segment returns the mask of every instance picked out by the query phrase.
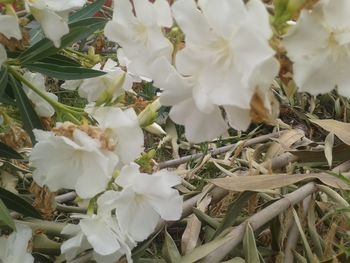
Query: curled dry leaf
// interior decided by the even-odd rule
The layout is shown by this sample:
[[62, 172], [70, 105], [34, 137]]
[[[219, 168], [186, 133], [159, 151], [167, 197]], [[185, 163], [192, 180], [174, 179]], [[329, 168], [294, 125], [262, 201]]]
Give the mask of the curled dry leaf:
[[35, 198], [33, 205], [40, 212], [44, 219], [51, 220], [53, 219], [56, 204], [55, 199], [56, 194], [52, 192], [51, 193], [47, 187], [48, 186], [41, 187], [35, 183], [33, 182], [30, 188], [30, 192], [34, 194]]

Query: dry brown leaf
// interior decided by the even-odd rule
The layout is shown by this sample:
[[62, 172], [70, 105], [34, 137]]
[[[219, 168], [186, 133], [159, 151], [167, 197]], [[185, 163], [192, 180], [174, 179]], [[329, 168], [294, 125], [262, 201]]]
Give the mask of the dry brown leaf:
[[30, 188], [30, 192], [34, 194], [35, 197], [33, 205], [42, 215], [44, 219], [48, 220], [52, 220], [53, 218], [56, 204], [55, 199], [56, 194], [52, 192], [51, 193], [47, 187], [48, 186], [41, 187], [35, 183], [33, 182]]
[[279, 103], [272, 93], [263, 93], [258, 90], [253, 96], [250, 102], [251, 109], [250, 112], [250, 116], [252, 120], [252, 122], [257, 123], [266, 123], [272, 125], [276, 123], [276, 120], [279, 114]]
[[290, 147], [297, 142], [301, 140], [304, 136], [304, 132], [298, 129], [294, 129], [292, 130], [287, 131], [280, 136], [280, 138], [274, 140], [277, 142], [272, 143], [272, 144], [267, 151], [265, 157], [267, 159], [271, 159], [281, 154], [286, 151], [290, 150]]
[[348, 145], [350, 145], [350, 123], [346, 123], [330, 119], [324, 120], [310, 119], [310, 121], [316, 124], [321, 127], [325, 130], [329, 132], [333, 133], [341, 140]]
[[298, 174], [292, 175], [282, 174], [249, 176], [231, 177], [222, 178], [209, 180], [213, 184], [227, 190], [236, 192], [251, 191], [261, 192], [261, 191], [274, 189], [279, 188], [297, 183], [302, 181], [318, 179], [323, 183], [334, 188], [338, 188], [346, 190], [350, 190], [350, 186], [340, 179], [336, 177], [326, 173], [317, 173], [312, 174]]

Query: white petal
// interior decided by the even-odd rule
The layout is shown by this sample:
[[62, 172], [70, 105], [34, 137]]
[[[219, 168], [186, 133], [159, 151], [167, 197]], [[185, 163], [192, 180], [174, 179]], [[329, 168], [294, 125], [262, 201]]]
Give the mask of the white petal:
[[229, 122], [230, 126], [236, 130], [243, 131], [247, 130], [251, 122], [250, 113], [250, 109], [244, 109], [234, 106], [224, 106], [225, 112], [226, 112], [226, 116]]
[[47, 9], [43, 9], [41, 10], [33, 8], [32, 7], [31, 11], [36, 20], [40, 23], [46, 37], [52, 41], [53, 41], [55, 47], [59, 48], [61, 44], [61, 38], [65, 35], [69, 33], [69, 29], [67, 24], [62, 17], [57, 14], [54, 12]]
[[336, 29], [340, 31], [346, 29], [350, 28], [350, 18], [348, 12], [349, 9], [350, 11], [350, 2], [346, 0], [339, 0], [337, 1], [320, 1], [318, 5], [322, 9], [324, 16], [327, 25], [333, 29]]
[[122, 190], [116, 203], [116, 211], [117, 217], [121, 227], [122, 228], [127, 230], [135, 241], [142, 241], [148, 237], [154, 230], [158, 222], [160, 217], [158, 214], [142, 196], [138, 196], [131, 188], [132, 187], [127, 187]]
[[156, 25], [157, 19], [157, 15], [154, 8], [152, 7], [153, 3], [152, 5], [149, 1], [139, 0], [133, 0], [136, 16], [141, 23], [147, 26], [151, 26]]
[[1, 15], [0, 13], [0, 33], [4, 34], [7, 38], [15, 38], [19, 40], [23, 37], [22, 36], [19, 26], [17, 17], [9, 15]]
[[262, 36], [266, 39], [270, 39], [272, 37], [273, 33], [270, 26], [269, 19], [269, 15], [265, 6], [260, 0], [250, 0], [246, 5], [247, 12], [248, 18], [250, 23], [253, 24], [256, 31], [260, 32]]
[[159, 26], [170, 27], [172, 26], [173, 22], [171, 14], [171, 10], [168, 1], [164, 0], [156, 0], [153, 5], [154, 8], [156, 12], [157, 18], [157, 22]]
[[104, 255], [108, 255], [114, 253], [120, 249], [120, 245], [115, 235], [108, 226], [105, 221], [101, 220], [97, 217], [90, 219], [83, 219], [80, 221], [80, 225], [83, 232], [86, 236], [89, 242], [95, 251], [99, 254]]
[[115, 182], [122, 187], [127, 187], [133, 185], [133, 184], [137, 179], [140, 173], [139, 170], [139, 165], [138, 165], [135, 163], [131, 163], [128, 165], [123, 166], [120, 172], [120, 175], [116, 178]]
[[290, 31], [286, 37], [284, 37], [283, 43], [287, 51], [287, 55], [294, 61], [298, 59], [302, 59], [304, 56], [306, 60], [321, 49], [326, 47], [329, 35], [328, 33], [315, 16], [305, 10], [302, 11], [297, 23]]
[[188, 99], [172, 107], [172, 108], [169, 114], [171, 119], [175, 122], [179, 124], [183, 124], [185, 127], [185, 134], [187, 139], [191, 142], [197, 143], [206, 141], [211, 140], [223, 134], [226, 130], [227, 126], [222, 117], [219, 108], [208, 114], [205, 114], [197, 109], [192, 99]]
[[211, 27], [221, 36], [225, 37], [231, 34], [238, 26], [240, 24], [245, 21], [246, 17], [246, 10], [243, 1], [221, 0], [219, 5], [217, 2], [208, 0], [199, 1], [199, 5], [202, 9], [203, 13]]
[[178, 0], [173, 4], [172, 8], [174, 17], [176, 21], [184, 33], [186, 37], [186, 42], [192, 42], [200, 45], [203, 43], [209, 42], [210, 38], [212, 37], [212, 33], [204, 17], [197, 8], [196, 3], [192, 0]]

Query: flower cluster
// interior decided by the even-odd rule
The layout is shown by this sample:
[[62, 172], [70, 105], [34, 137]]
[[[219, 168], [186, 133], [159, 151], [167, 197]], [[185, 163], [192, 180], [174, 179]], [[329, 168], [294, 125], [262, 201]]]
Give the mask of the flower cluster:
[[182, 198], [173, 187], [181, 183], [180, 179], [172, 173], [165, 170], [159, 171], [151, 175], [140, 172], [137, 164], [133, 162], [143, 150], [143, 132], [139, 126], [137, 116], [132, 108], [123, 111], [119, 108], [111, 107], [95, 107], [91, 106], [86, 109], [97, 122], [97, 126], [84, 125], [78, 126], [69, 122], [59, 123], [50, 131], [34, 130], [37, 142], [31, 153], [30, 160], [34, 168], [33, 179], [41, 186], [46, 185], [52, 192], [61, 189], [74, 189], [79, 197], [84, 199], [97, 200], [97, 214], [92, 213], [81, 218], [79, 225], [69, 225], [63, 230], [64, 234], [75, 235], [62, 244], [62, 251], [68, 260], [74, 258], [77, 254], [85, 249], [93, 248], [95, 259], [99, 262], [113, 262], [118, 258], [124, 255], [131, 261], [131, 250], [137, 243], [147, 238], [154, 230], [160, 219], [167, 220], [176, 220], [180, 218], [182, 211]]
[[[61, 85], [63, 89], [74, 90], [89, 103], [84, 109], [78, 109], [80, 119], [71, 116], [72, 122], [57, 123], [50, 131], [34, 130], [36, 142], [30, 155], [30, 162], [33, 167], [33, 179], [39, 186], [46, 186], [52, 191], [71, 189], [90, 204], [87, 215], [76, 215], [80, 219], [77, 225], [67, 225], [61, 233], [73, 236], [62, 244], [61, 249], [67, 260], [71, 260], [85, 250], [92, 249], [96, 262], [114, 262], [125, 255], [128, 261], [132, 261], [131, 250], [148, 237], [156, 228], [160, 220], [178, 220], [181, 216], [183, 199], [175, 188], [181, 181], [175, 174], [166, 170], [157, 171], [152, 174], [143, 173], [135, 161], [143, 151], [144, 139], [139, 118], [133, 108], [120, 104], [121, 98], [127, 92], [132, 93], [133, 84], [148, 81], [159, 89], [160, 105], [171, 106], [169, 116], [176, 123], [184, 126], [186, 139], [196, 143], [211, 140], [222, 135], [231, 127], [237, 130], [247, 130], [253, 118], [252, 111], [256, 97], [265, 109], [269, 109], [271, 84], [281, 70], [275, 53], [286, 55], [292, 64], [293, 78], [299, 89], [315, 95], [337, 89], [340, 95], [350, 97], [348, 89], [350, 62], [350, 23], [347, 12], [350, 7], [349, 0], [320, 0], [292, 16], [295, 21], [285, 21], [289, 29], [284, 35], [275, 36], [270, 24], [267, 8], [261, 0], [220, 0], [177, 0], [170, 6], [167, 0], [113, 0], [113, 18], [105, 24], [104, 33], [108, 39], [117, 43], [117, 62], [110, 58], [91, 67], [95, 73], [104, 72], [102, 76], [77, 80], [72, 78]], [[56, 48], [60, 47], [63, 37], [69, 33], [68, 14], [86, 5], [86, 0], [24, 0], [25, 8], [40, 25], [44, 34]], [[44, 76], [26, 70], [21, 79], [24, 91], [40, 117], [51, 118], [62, 105], [56, 96], [46, 90]], [[6, 237], [0, 237], [0, 262], [33, 262], [33, 258], [26, 252], [32, 231], [22, 225], [16, 225], [17, 231]], [[10, 39], [22, 39], [22, 31], [15, 13], [0, 14], [0, 35]], [[8, 60], [5, 44], [0, 44], [0, 69], [13, 70], [20, 65], [20, 60]], [[78, 108], [67, 106], [68, 116]], [[12, 244], [21, 252], [17, 254], [11, 248]]]
[[[228, 126], [222, 115], [221, 106], [225, 110], [225, 114], [230, 126], [240, 130], [246, 130], [250, 122], [250, 104], [252, 96], [259, 90], [267, 90], [278, 72], [279, 66], [274, 56], [275, 52], [269, 45], [269, 41], [272, 36], [272, 31], [269, 25], [268, 14], [264, 5], [259, 0], [251, 0], [246, 5], [241, 1], [224, 0], [218, 5], [212, 1], [198, 1], [198, 6], [194, 0], [179, 0], [175, 2], [171, 9], [165, 0], [156, 0], [153, 4], [147, 1], [134, 1], [135, 13], [129, 0], [114, 0], [114, 18], [106, 26], [105, 33], [108, 38], [118, 43], [121, 47], [118, 52], [118, 58], [125, 61], [128, 70], [135, 74], [145, 76], [153, 80], [155, 86], [162, 90], [160, 100], [163, 105], [172, 106], [170, 116], [176, 123], [184, 125], [187, 139], [194, 142], [199, 142], [212, 139], [222, 134], [227, 130]], [[172, 14], [185, 36], [185, 47], [172, 57], [173, 48], [163, 33], [164, 29], [172, 25]], [[171, 65], [174, 58], [175, 66]]]

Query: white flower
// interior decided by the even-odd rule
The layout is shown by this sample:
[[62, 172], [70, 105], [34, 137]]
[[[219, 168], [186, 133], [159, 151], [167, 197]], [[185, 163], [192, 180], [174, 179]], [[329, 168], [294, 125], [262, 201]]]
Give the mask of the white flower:
[[[34, 105], [34, 109], [39, 116], [44, 117], [50, 117], [54, 115], [55, 111], [53, 107], [45, 100], [28, 87], [23, 83], [24, 89], [26, 94], [30, 100], [31, 100]], [[56, 95], [46, 91], [45, 83], [45, 79], [44, 76], [38, 73], [25, 72], [23, 76], [24, 78], [30, 82], [37, 88], [43, 92], [47, 96], [53, 100], [58, 102], [58, 98]]]
[[293, 63], [294, 80], [299, 87], [301, 91], [305, 91], [315, 95], [328, 92], [337, 86], [339, 94], [350, 97], [350, 91], [349, 86], [350, 78], [349, 74], [350, 66], [350, 22], [348, 12], [350, 6], [350, 2], [346, 0], [331, 1], [327, 0], [321, 0], [310, 10], [303, 10], [296, 24], [284, 39], [283, 43], [287, 50], [287, 54]]
[[[19, 40], [23, 37], [22, 36], [19, 26], [18, 22], [17, 17], [9, 15], [4, 15], [0, 14], [0, 33], [6, 36], [6, 38], [10, 39], [11, 38], [15, 38]], [[7, 56], [6, 51], [2, 44], [0, 44], [0, 67], [7, 60]]]
[[[103, 67], [103, 71], [108, 73], [102, 76], [93, 78], [85, 79], [79, 84], [78, 82], [73, 83], [71, 82], [67, 85], [69, 90], [79, 86], [78, 92], [81, 97], [86, 98], [90, 102], [94, 102], [103, 97], [104, 96], [107, 98], [114, 99], [125, 93], [124, 92], [132, 89], [133, 82], [139, 82], [138, 79], [133, 77], [129, 74], [120, 68], [116, 62], [110, 59], [109, 58]], [[92, 68], [96, 70], [101, 70], [101, 64], [99, 63]]]
[[133, 12], [133, 7], [129, 0], [114, 0], [114, 8], [113, 19], [107, 23], [105, 30], [105, 34], [109, 39], [117, 42], [123, 48], [118, 50], [118, 56], [121, 60], [128, 61], [126, 65], [129, 71], [139, 76], [151, 78], [148, 67], [157, 57], [164, 56], [170, 61], [173, 48], [171, 43], [164, 36], [160, 27], [170, 27], [172, 24], [172, 19], [168, 2], [165, 0], [156, 0], [153, 4], [146, 0], [137, 0], [133, 1], [136, 17]]
[[70, 235], [74, 235], [74, 236], [62, 244], [61, 249], [62, 254], [65, 254], [66, 260], [70, 261], [76, 257], [80, 253], [88, 249], [93, 248], [93, 258], [99, 263], [114, 263], [125, 254], [129, 263], [132, 262], [131, 255], [131, 249], [137, 244], [128, 237], [128, 236], [121, 231], [114, 217], [113, 218], [109, 212], [95, 215], [83, 217], [80, 221], [78, 225], [72, 225], [70, 224], [64, 227], [62, 234]]
[[139, 172], [139, 166], [133, 162], [128, 166], [124, 166], [121, 171], [115, 182], [124, 189], [120, 192], [108, 191], [103, 194], [104, 203], [110, 203], [108, 204], [116, 209], [116, 214], [120, 227], [129, 233], [132, 238], [136, 241], [142, 241], [148, 237], [154, 230], [161, 217], [163, 220], [177, 220], [181, 217], [183, 201], [177, 190], [172, 187], [181, 183], [181, 179], [174, 174], [166, 170], [162, 170], [150, 175]]
[[143, 150], [144, 138], [143, 132], [139, 125], [138, 119], [133, 107], [123, 111], [119, 108], [113, 107], [98, 107], [96, 108], [86, 108], [86, 111], [91, 114], [92, 117], [97, 120], [100, 128], [105, 129], [105, 132], [108, 133], [115, 144], [115, 148], [114, 152], [118, 155], [122, 164], [126, 164], [131, 162], [135, 160], [140, 154]]
[[[273, 36], [269, 24], [268, 14], [262, 2], [258, 0], [251, 0], [246, 4], [239, 0], [223, 0], [218, 5], [215, 1], [203, 0], [198, 1], [199, 11], [194, 0], [177, 0], [172, 7], [175, 20], [185, 34], [186, 47], [176, 54], [176, 68], [183, 76], [192, 78], [191, 96], [193, 100], [181, 101], [176, 103], [168, 97], [168, 104], [175, 104], [197, 109], [198, 116], [202, 116], [202, 120], [205, 120], [204, 114], [213, 114], [220, 115], [215, 105], [224, 107], [229, 124], [236, 129], [243, 130], [247, 129], [250, 122], [249, 112], [251, 99], [257, 88], [268, 89], [278, 72], [279, 66], [277, 61], [274, 57], [275, 52], [269, 45], [269, 39]], [[178, 110], [177, 119], [188, 119], [184, 114], [190, 115], [190, 111]], [[222, 131], [223, 125], [217, 131]], [[189, 106], [194, 102], [196, 106]], [[214, 119], [213, 115], [210, 120]]]
[[32, 237], [32, 231], [29, 227], [22, 224], [16, 223], [16, 230], [7, 237], [3, 236], [0, 237], [0, 262], [5, 263], [30, 263], [34, 262], [34, 258], [28, 251], [28, 243]]
[[30, 160], [34, 168], [33, 177], [36, 183], [42, 186], [47, 185], [51, 191], [56, 191], [61, 188], [70, 189], [75, 189], [78, 195], [82, 198], [90, 198], [105, 190], [108, 183], [118, 162], [118, 157], [113, 153], [105, 149], [101, 149], [101, 144], [99, 140], [92, 138], [77, 128], [72, 131], [72, 138], [56, 135], [52, 132], [48, 132], [39, 130], [34, 130], [35, 137], [38, 142], [34, 147], [30, 156]]
[[71, 11], [76, 10], [82, 8], [85, 4], [87, 0], [67, 0], [63, 1], [51, 0], [26, 0], [26, 7], [40, 24], [43, 30], [46, 37], [52, 41], [57, 49], [61, 44], [61, 38], [65, 35], [69, 33], [68, 20], [68, 16]]
[[154, 85], [163, 91], [160, 96], [161, 105], [172, 106], [169, 115], [172, 120], [177, 123], [185, 126], [185, 135], [188, 140], [195, 143], [210, 140], [221, 135], [226, 131], [228, 127], [221, 114], [220, 108], [209, 100], [204, 98], [203, 101], [193, 94], [198, 90], [198, 84], [195, 77], [184, 77], [179, 74], [173, 66], [164, 58], [160, 58], [152, 64], [151, 70], [154, 72]]

